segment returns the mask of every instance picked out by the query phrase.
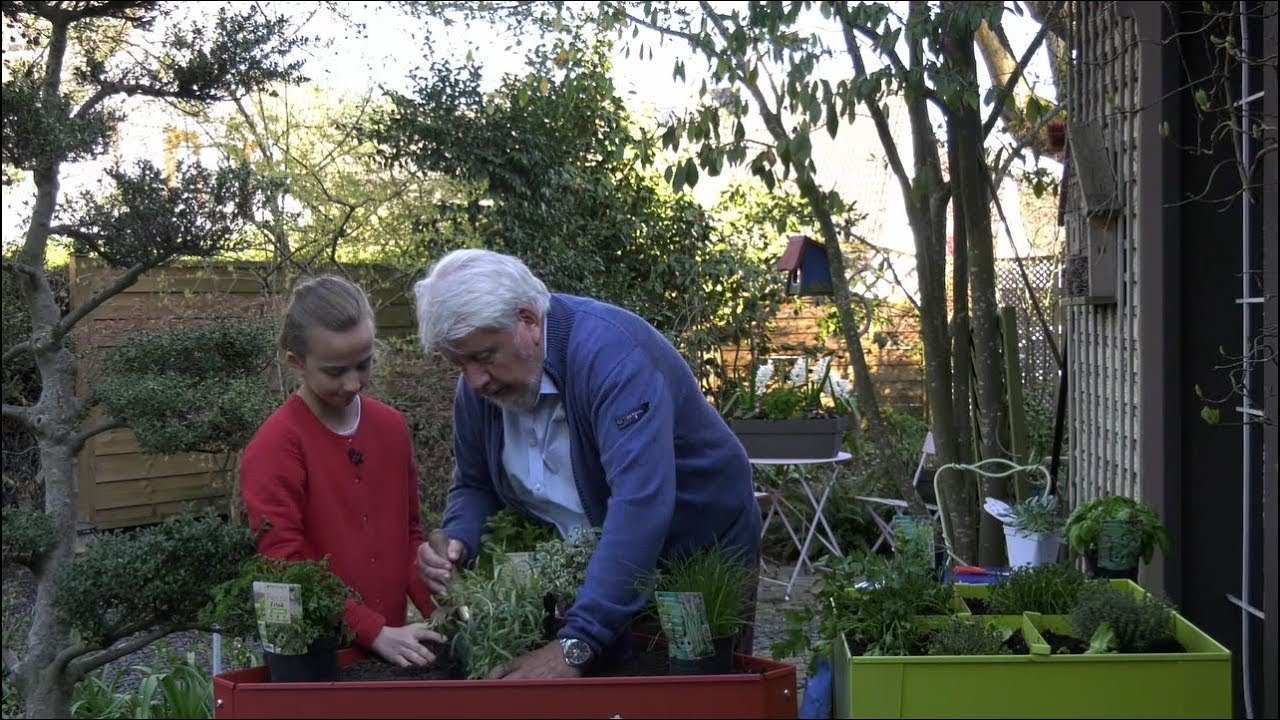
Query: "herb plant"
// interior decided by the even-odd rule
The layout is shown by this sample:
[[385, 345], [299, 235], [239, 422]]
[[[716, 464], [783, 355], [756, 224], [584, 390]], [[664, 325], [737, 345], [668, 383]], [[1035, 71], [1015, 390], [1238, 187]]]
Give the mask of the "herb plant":
[[988, 614], [1014, 615], [1026, 612], [1059, 615], [1070, 612], [1086, 582], [1085, 576], [1072, 565], [1051, 563], [1038, 566], [1022, 566], [1012, 569], [1007, 578], [991, 587], [987, 605]]
[[1140, 598], [1126, 590], [1114, 587], [1107, 583], [1090, 583], [1081, 594], [1078, 602], [1071, 612], [1072, 631], [1078, 637], [1090, 642], [1092, 652], [1140, 653], [1174, 640], [1174, 623], [1172, 609], [1164, 600], [1145, 594]]

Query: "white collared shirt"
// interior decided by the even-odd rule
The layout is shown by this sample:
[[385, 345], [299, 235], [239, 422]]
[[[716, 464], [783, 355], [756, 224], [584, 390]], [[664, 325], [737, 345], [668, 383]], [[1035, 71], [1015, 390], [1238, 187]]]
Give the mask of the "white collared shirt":
[[569, 538], [577, 527], [590, 527], [575, 483], [571, 457], [569, 429], [561, 395], [551, 379], [543, 373], [538, 400], [533, 409], [526, 412], [503, 408], [504, 442], [502, 461], [510, 482], [510, 490], [517, 495], [523, 505], [540, 517], [556, 526], [563, 537]]

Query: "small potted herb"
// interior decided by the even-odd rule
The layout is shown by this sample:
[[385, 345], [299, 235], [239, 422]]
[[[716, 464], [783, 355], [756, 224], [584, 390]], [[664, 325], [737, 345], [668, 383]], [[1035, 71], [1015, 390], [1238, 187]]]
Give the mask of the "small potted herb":
[[1060, 536], [1064, 527], [1064, 520], [1056, 495], [1034, 495], [1012, 506], [1009, 510], [1004, 527], [1008, 557], [1010, 567], [1046, 565], [1057, 561], [1062, 542]]
[[548, 540], [538, 544], [531, 556], [530, 567], [548, 594], [554, 596], [555, 608], [558, 615], [562, 616], [572, 604], [579, 589], [585, 581], [587, 566], [598, 544], [600, 531], [595, 528], [579, 527], [569, 537]]
[[1148, 505], [1123, 496], [1106, 496], [1081, 505], [1068, 518], [1065, 527], [1066, 540], [1072, 552], [1085, 557], [1087, 571], [1097, 576], [1136, 579], [1139, 560], [1144, 564], [1151, 562], [1156, 546], [1167, 553], [1169, 549], [1167, 530], [1154, 510]]
[[257, 633], [263, 643], [265, 659], [272, 682], [334, 681], [338, 674], [337, 652], [346, 630], [342, 620], [347, 598], [355, 598], [356, 594], [328, 569], [328, 561], [288, 560], [257, 555], [244, 562], [240, 575], [214, 588], [211, 602], [201, 611], [201, 623], [227, 634], [238, 637], [250, 637]]
[[744, 624], [743, 613], [744, 592], [754, 572], [737, 556], [717, 545], [665, 560], [651, 578], [653, 612], [658, 616], [667, 642], [670, 673], [675, 674], [705, 674], [726, 673], [732, 670], [733, 655], [740, 627]]

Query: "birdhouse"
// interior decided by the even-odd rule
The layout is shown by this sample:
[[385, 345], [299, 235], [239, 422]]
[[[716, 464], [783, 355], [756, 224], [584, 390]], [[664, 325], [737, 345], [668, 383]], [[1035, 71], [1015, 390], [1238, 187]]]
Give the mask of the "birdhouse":
[[832, 275], [824, 245], [807, 236], [793, 236], [789, 238], [787, 247], [777, 264], [777, 269], [787, 271], [786, 294], [805, 296], [824, 295], [833, 295]]

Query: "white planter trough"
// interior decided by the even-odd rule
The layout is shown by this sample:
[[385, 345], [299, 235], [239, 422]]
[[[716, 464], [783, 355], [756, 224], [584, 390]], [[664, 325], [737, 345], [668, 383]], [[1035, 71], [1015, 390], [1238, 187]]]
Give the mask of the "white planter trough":
[[1006, 538], [1009, 567], [1028, 566], [1039, 566], [1057, 562], [1061, 544], [1061, 539], [1051, 533], [1027, 533], [1006, 523], [1003, 528]]

